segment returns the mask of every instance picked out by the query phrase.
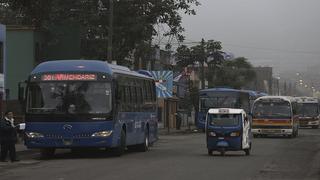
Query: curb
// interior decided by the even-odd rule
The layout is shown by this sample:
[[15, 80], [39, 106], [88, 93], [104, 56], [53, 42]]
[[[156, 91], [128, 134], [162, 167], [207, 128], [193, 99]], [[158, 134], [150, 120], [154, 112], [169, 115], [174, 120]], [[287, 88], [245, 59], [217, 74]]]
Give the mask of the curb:
[[165, 130], [163, 129], [159, 131], [158, 130], [159, 135], [185, 135], [189, 134], [202, 133], [202, 132], [196, 129], [192, 129], [178, 130], [173, 130], [173, 129], [168, 132], [166, 128]]

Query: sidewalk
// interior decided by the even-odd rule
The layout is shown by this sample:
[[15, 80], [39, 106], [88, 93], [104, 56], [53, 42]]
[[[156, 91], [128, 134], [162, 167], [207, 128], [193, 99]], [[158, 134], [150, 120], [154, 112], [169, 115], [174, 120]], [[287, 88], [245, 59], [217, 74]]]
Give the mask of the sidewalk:
[[185, 134], [198, 133], [202, 131], [198, 130], [195, 126], [190, 126], [190, 128], [188, 127], [181, 127], [180, 130], [174, 129], [176, 128], [170, 128], [168, 131], [168, 128], [159, 128], [158, 131], [159, 135], [178, 135]]
[[16, 152], [27, 151], [28, 150], [26, 146], [25, 146], [23, 142], [18, 142], [15, 147], [16, 147]]

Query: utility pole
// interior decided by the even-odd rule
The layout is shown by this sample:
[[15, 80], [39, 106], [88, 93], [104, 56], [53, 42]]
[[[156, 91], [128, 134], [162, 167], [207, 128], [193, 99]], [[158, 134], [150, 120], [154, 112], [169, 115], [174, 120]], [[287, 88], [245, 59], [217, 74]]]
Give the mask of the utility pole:
[[200, 52], [199, 52], [200, 54], [199, 55], [201, 59], [201, 89], [205, 89], [205, 69], [204, 65], [207, 57], [206, 54], [205, 47], [205, 43], [204, 39], [202, 39], [200, 45], [200, 50], [199, 48]]
[[280, 77], [277, 77], [277, 85], [278, 93], [277, 93], [279, 97], [280, 95]]
[[113, 14], [114, 16], [113, 9], [113, 0], [109, 0], [109, 14], [108, 18], [109, 16], [108, 31], [108, 36], [107, 53], [107, 60], [110, 64], [111, 63], [113, 59], [112, 58], [112, 50], [113, 34]]

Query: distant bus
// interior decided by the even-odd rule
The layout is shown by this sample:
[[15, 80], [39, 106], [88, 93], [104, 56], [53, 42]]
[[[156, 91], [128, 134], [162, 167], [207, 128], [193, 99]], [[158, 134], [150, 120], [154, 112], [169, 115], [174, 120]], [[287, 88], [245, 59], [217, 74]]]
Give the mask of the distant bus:
[[310, 127], [315, 128], [313, 129], [319, 128], [320, 121], [319, 114], [319, 101], [317, 98], [313, 97], [296, 97], [298, 105], [297, 111], [299, 111], [297, 113], [299, 117], [299, 123], [300, 127]]
[[252, 131], [254, 136], [262, 135], [260, 136], [269, 135], [282, 135], [290, 137], [297, 137], [298, 133], [299, 122], [297, 114], [297, 103], [294, 97], [280, 96], [265, 96], [259, 98], [255, 100], [252, 111], [253, 120]]
[[131, 71], [127, 68], [122, 66], [112, 65], [102, 61], [90, 60], [62, 60], [60, 61], [50, 61], [39, 64], [31, 73], [27, 82], [25, 104], [26, 102], [25, 116], [26, 126], [25, 130], [26, 134], [25, 145], [29, 148], [40, 148], [43, 156], [52, 156], [57, 148], [71, 148], [88, 147], [111, 148], [114, 153], [119, 156], [124, 153], [126, 147], [137, 149], [143, 151], [147, 151], [150, 144], [157, 140], [157, 108], [155, 87], [155, 83], [153, 78]]
[[226, 88], [213, 88], [209, 89], [206, 89], [200, 90], [199, 95], [199, 111], [196, 118], [196, 124], [197, 128], [205, 130], [205, 120], [208, 109], [213, 108], [237, 108], [244, 109], [248, 114], [251, 110], [251, 108], [254, 100], [260, 96], [262, 96], [260, 94], [254, 91], [246, 90], [241, 90]]

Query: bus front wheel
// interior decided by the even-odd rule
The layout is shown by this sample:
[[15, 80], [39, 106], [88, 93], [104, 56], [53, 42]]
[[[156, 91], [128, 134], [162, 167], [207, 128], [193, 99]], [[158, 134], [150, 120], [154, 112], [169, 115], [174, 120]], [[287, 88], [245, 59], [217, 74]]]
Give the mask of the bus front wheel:
[[126, 134], [124, 130], [122, 130], [120, 136], [120, 141], [119, 146], [113, 149], [112, 150], [113, 154], [116, 156], [120, 156], [124, 154], [126, 146]]

